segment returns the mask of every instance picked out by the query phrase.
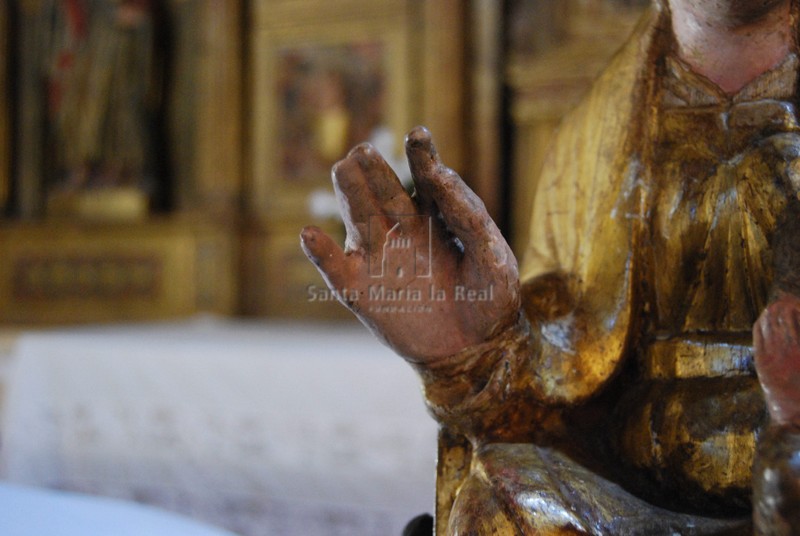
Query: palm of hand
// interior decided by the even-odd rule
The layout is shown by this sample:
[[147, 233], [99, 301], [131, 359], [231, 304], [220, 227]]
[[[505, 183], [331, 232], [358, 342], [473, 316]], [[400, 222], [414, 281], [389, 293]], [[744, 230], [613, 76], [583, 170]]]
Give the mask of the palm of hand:
[[515, 319], [519, 306], [519, 285], [516, 259], [480, 200], [453, 171], [441, 164], [427, 129], [418, 127], [407, 136], [406, 148], [416, 187], [415, 197], [409, 196], [382, 157], [369, 145], [360, 145], [334, 167], [334, 185], [347, 231], [345, 251], [318, 229], [310, 226], [302, 232], [302, 247], [339, 299], [373, 331], [399, 353], [413, 361], [429, 363], [485, 340]]

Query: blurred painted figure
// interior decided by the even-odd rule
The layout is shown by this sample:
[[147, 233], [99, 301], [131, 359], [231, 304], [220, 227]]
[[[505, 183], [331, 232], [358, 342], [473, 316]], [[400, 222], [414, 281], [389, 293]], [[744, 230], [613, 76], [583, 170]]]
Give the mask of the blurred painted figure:
[[48, 175], [46, 188], [49, 193], [70, 193], [87, 189], [129, 186], [149, 190], [153, 188], [156, 174], [153, 148], [155, 116], [160, 98], [154, 60], [156, 55], [154, 10], [151, 0], [48, 0], [40, 13], [43, 65], [46, 90]]

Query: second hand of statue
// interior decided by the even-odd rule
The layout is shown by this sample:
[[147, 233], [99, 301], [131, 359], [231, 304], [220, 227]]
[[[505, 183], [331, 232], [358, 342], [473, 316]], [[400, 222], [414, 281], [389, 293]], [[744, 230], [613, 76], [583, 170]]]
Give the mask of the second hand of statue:
[[415, 184], [416, 194], [409, 196], [389, 166], [375, 149], [366, 144], [358, 146], [333, 168], [333, 180], [347, 234], [344, 250], [317, 227], [305, 227], [301, 236], [303, 251], [317, 267], [336, 296], [366, 325], [392, 348], [413, 363], [431, 365], [466, 348], [486, 341], [516, 321], [520, 303], [518, 266], [513, 253], [477, 195], [471, 191], [456, 173], [442, 164], [427, 130], [418, 126], [406, 137], [406, 150]]

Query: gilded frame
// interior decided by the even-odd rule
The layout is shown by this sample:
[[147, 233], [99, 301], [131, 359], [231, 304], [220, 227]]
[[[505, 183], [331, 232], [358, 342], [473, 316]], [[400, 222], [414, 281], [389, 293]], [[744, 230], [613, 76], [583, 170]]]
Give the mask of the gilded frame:
[[366, 5], [362, 2], [345, 1], [333, 3], [326, 0], [269, 2], [263, 1], [253, 3], [254, 17], [251, 44], [252, 87], [251, 160], [251, 186], [248, 198], [249, 207], [253, 213], [269, 219], [293, 217], [311, 221], [307, 206], [310, 192], [322, 188], [331, 189], [328, 171], [311, 181], [292, 182], [283, 174], [280, 154], [282, 145], [280, 120], [282, 103], [278, 82], [282, 51], [307, 49], [313, 47], [332, 49], [371, 43], [379, 44], [384, 55], [385, 100], [383, 104], [385, 124], [395, 137], [395, 156], [402, 154], [402, 136], [413, 125], [411, 64], [413, 47], [410, 2], [406, 0], [378, 0]]

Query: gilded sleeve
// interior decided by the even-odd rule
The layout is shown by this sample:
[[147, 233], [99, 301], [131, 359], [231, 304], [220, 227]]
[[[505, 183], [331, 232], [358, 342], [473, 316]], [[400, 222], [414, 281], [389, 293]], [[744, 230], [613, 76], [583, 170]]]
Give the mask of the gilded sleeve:
[[644, 107], [637, 96], [643, 95], [641, 68], [646, 48], [636, 41], [624, 48], [581, 105], [566, 120], [558, 132], [539, 181], [531, 223], [531, 237], [522, 268], [523, 309], [515, 323], [482, 344], [468, 348], [433, 368], [420, 370], [428, 406], [438, 421], [471, 437], [510, 440], [524, 436], [560, 408], [581, 404], [603, 389], [619, 369], [630, 347], [636, 316], [637, 228], [642, 218], [645, 181], [635, 141], [641, 138], [636, 126], [645, 122], [637, 115]]

